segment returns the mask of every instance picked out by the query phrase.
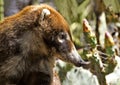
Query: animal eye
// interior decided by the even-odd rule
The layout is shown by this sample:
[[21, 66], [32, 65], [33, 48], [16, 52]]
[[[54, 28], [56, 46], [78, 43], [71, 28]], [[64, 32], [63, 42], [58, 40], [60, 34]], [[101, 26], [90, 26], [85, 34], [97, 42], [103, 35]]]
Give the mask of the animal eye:
[[59, 34], [57, 39], [59, 43], [62, 43], [66, 40], [67, 36], [65, 33], [61, 33]]
[[64, 33], [60, 33], [59, 38], [60, 39], [66, 39], [66, 34]]

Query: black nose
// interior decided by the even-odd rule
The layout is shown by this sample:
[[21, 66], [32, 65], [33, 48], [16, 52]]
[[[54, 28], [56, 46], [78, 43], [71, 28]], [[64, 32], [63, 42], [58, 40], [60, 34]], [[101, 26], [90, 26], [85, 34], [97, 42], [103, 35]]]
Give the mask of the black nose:
[[86, 69], [88, 69], [90, 66], [90, 62], [89, 61], [85, 61], [81, 59], [80, 60], [74, 63], [74, 65], [78, 67], [82, 67]]

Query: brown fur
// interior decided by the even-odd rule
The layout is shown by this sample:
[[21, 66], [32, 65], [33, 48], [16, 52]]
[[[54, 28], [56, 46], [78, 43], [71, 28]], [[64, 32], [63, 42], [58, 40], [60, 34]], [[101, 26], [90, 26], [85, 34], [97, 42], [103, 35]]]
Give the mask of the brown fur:
[[[58, 57], [63, 60], [66, 61], [73, 63], [78, 66], [81, 66], [81, 62], [80, 60], [76, 58], [77, 59], [74, 58], [76, 54], [71, 54], [73, 48], [73, 44], [71, 38], [70, 32], [69, 31], [69, 27], [67, 23], [61, 15], [55, 10], [51, 7], [47, 5], [37, 5], [33, 6], [29, 6], [25, 8], [20, 12], [12, 16], [6, 18], [1, 22], [0, 23], [0, 85], [9, 85], [13, 84], [18, 85], [50, 85], [53, 77], [53, 73], [52, 70], [54, 66], [54, 57]], [[50, 11], [50, 15], [44, 16], [43, 21], [41, 18], [41, 13], [43, 9], [47, 9]], [[58, 41], [62, 39], [62, 42]]]

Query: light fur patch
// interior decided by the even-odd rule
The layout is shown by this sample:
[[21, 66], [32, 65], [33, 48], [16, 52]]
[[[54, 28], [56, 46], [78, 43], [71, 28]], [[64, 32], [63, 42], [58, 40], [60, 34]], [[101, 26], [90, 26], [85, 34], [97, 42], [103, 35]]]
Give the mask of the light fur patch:
[[50, 11], [47, 9], [43, 9], [41, 13], [41, 20], [43, 20], [45, 16], [46, 16], [50, 15]]

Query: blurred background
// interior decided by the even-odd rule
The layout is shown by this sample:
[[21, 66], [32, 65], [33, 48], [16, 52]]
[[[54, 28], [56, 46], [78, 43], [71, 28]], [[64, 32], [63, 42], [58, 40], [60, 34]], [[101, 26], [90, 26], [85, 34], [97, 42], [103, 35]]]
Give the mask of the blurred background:
[[79, 53], [85, 61], [86, 60], [91, 61], [91, 65], [86, 68], [79, 67], [79, 68], [76, 67], [70, 64], [64, 62], [56, 58], [56, 62], [54, 70], [55, 70], [54, 75], [54, 79], [58, 84], [52, 84], [55, 85], [120, 85], [120, 0], [0, 0], [0, 20], [3, 20], [4, 18], [12, 15], [15, 14], [21, 10], [26, 6], [36, 4], [41, 4], [45, 3], [50, 5], [56, 9], [67, 21], [70, 27], [72, 38]]

